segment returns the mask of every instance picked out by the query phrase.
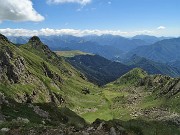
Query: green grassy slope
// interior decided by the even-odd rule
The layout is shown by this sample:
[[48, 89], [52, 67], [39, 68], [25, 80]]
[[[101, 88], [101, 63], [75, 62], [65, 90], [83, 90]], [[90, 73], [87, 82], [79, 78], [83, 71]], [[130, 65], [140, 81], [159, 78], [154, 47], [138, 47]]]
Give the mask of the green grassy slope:
[[[18, 102], [33, 103], [46, 103], [53, 102], [57, 104], [57, 106], [62, 107], [66, 106], [67, 107], [74, 111], [78, 114], [82, 116], [89, 122], [93, 122], [96, 118], [100, 118], [108, 120], [113, 118], [110, 114], [103, 118], [107, 112], [110, 112], [105, 99], [100, 95], [101, 89], [91, 83], [87, 82], [81, 73], [77, 71], [70, 65], [61, 58], [56, 55], [55, 53], [51, 52], [47, 46], [43, 45], [37, 37], [33, 37], [26, 45], [23, 45], [18, 48], [10, 43], [3, 42], [0, 47], [1, 47], [1, 55], [6, 55], [7, 51], [3, 50], [2, 48], [8, 48], [13, 55], [9, 62], [13, 67], [17, 67], [16, 66], [17, 57], [21, 57], [24, 61], [24, 69], [23, 73], [29, 74], [27, 76], [23, 76], [19, 75], [17, 82], [10, 82], [8, 79], [6, 74], [4, 73], [5, 78], [1, 81], [6, 81], [7, 85], [2, 83], [0, 89], [6, 96]], [[84, 89], [89, 89], [90, 93], [85, 95], [83, 92]], [[98, 115], [96, 114], [101, 114], [102, 116]]]

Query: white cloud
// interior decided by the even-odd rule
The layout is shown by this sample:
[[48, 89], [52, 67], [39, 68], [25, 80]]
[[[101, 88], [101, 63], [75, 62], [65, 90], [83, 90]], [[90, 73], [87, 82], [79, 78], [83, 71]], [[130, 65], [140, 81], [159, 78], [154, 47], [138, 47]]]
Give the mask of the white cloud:
[[33, 7], [33, 5], [31, 1], [32, 0], [0, 0], [0, 21], [8, 20], [15, 21], [34, 21], [36, 22], [44, 20], [44, 17], [38, 13], [37, 12]]
[[63, 4], [61, 3], [77, 3], [83, 5], [85, 5], [91, 2], [91, 0], [47, 0], [48, 3]]
[[71, 29], [52, 29], [48, 28], [37, 30], [20, 29], [13, 29], [8, 28], [4, 29], [0, 29], [0, 33], [1, 33], [7, 36], [32, 36], [36, 35], [38, 36], [43, 35], [47, 36], [54, 35], [68, 35], [79, 36], [79, 37], [87, 35], [98, 35], [109, 34], [123, 36], [132, 36], [140, 34], [154, 34], [153, 31], [146, 30], [138, 31], [127, 32], [119, 30], [102, 30], [94, 29], [96, 30], [91, 30], [85, 29], [87, 30]]
[[13, 29], [8, 28], [4, 29], [0, 29], [0, 33], [7, 36], [30, 36], [39, 35], [37, 30], [33, 30], [21, 29]]
[[161, 30], [163, 30], [167, 28], [164, 26], [160, 26], [156, 29]]
[[107, 3], [110, 5], [113, 3], [110, 1]]

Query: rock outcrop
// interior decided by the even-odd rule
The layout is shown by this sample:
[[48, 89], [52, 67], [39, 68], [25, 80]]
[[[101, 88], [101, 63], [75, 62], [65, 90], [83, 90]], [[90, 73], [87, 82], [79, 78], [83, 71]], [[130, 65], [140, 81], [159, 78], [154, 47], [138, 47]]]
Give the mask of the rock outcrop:
[[17, 83], [19, 82], [21, 78], [28, 78], [29, 75], [26, 69], [25, 62], [24, 58], [19, 56], [16, 56], [16, 54], [14, 54], [10, 48], [11, 47], [5, 46], [1, 46], [0, 55], [0, 81], [4, 82], [8, 83], [6, 82], [13, 83]]
[[43, 68], [45, 76], [49, 77], [50, 78], [55, 81], [62, 83], [63, 83], [63, 79], [56, 73], [52, 72], [44, 62], [43, 64]]

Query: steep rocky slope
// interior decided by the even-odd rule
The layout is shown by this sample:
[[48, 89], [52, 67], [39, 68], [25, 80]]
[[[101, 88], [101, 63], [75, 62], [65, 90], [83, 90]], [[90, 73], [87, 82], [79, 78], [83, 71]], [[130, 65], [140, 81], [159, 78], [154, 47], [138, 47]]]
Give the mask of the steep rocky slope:
[[[118, 94], [112, 99], [114, 112], [117, 116], [118, 117], [123, 117], [126, 119], [139, 118], [155, 120], [159, 120], [170, 121], [175, 123], [179, 125], [180, 115], [179, 116], [180, 108], [179, 110], [180, 104], [179, 100], [180, 92], [180, 79], [176, 78], [176, 79], [166, 76], [158, 75], [149, 75], [144, 71], [141, 69], [137, 68], [124, 75], [120, 78], [114, 82], [107, 85], [106, 88], [106, 92], [110, 90]], [[122, 110], [128, 112], [125, 114], [121, 114]], [[119, 114], [117, 113], [119, 110]], [[117, 95], [119, 94], [120, 96]]]
[[[76, 112], [80, 115], [87, 115], [84, 117], [90, 117], [91, 113], [91, 109], [88, 110], [88, 108], [92, 108], [100, 103], [104, 109], [108, 110], [106, 102], [102, 103], [100, 102], [105, 101], [98, 93], [100, 89], [96, 86], [86, 81], [86, 78], [80, 72], [75, 70], [72, 66], [67, 63], [61, 58], [59, 57], [40, 41], [38, 37], [32, 37], [27, 44], [17, 47], [7, 40], [7, 38], [2, 35], [0, 37], [0, 77], [0, 91], [5, 99], [6, 98], [9, 103], [3, 102], [2, 110], [2, 114], [5, 115], [4, 120], [11, 120], [23, 116], [29, 118], [30, 113], [31, 113], [39, 107], [44, 106], [48, 106], [45, 112], [51, 111], [47, 109], [52, 105], [62, 108], [66, 107], [70, 108]], [[25, 108], [28, 110], [32, 110], [27, 114], [21, 108]], [[13, 109], [19, 108], [21, 113], [14, 112]], [[90, 93], [86, 95], [82, 92], [87, 89]], [[104, 113], [99, 110], [102, 107], [97, 107], [95, 110], [99, 111], [99, 113]], [[37, 111], [44, 115], [43, 110], [39, 109]], [[52, 119], [45, 115], [45, 120]], [[68, 118], [67, 123], [72, 118]], [[40, 119], [36, 120], [41, 123]], [[33, 121], [33, 117], [29, 120]], [[66, 112], [65, 113], [71, 112], [70, 110]], [[20, 103], [24, 104], [26, 105], [21, 105]], [[30, 106], [26, 104], [30, 104], [31, 108]], [[95, 117], [92, 119], [96, 119]], [[96, 96], [93, 95], [96, 94]], [[61, 120], [61, 114], [60, 117]], [[8, 117], [8, 119], [5, 118]]]

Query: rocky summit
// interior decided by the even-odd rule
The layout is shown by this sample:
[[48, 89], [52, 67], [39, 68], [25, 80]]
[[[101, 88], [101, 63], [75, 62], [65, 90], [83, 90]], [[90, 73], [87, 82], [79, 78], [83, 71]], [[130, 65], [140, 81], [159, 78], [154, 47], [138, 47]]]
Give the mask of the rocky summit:
[[[180, 79], [162, 75], [150, 75], [145, 71], [139, 68], [133, 69], [118, 63], [112, 63], [118, 66], [118, 70], [124, 70], [121, 72], [111, 72], [115, 74], [119, 73], [119, 78], [115, 81], [98, 86], [94, 83], [88, 81], [91, 73], [95, 76], [96, 74], [103, 76], [108, 74], [108, 69], [112, 66], [98, 65], [94, 59], [97, 57], [104, 60], [103, 65], [104, 63], [113, 64], [98, 56], [88, 56], [90, 65], [84, 62], [72, 65], [74, 58], [70, 60], [60, 56], [50, 50], [48, 46], [43, 44], [37, 36], [32, 37], [26, 44], [20, 45], [13, 44], [4, 36], [0, 34], [0, 134], [19, 135], [79, 135], [176, 135], [180, 134]], [[93, 64], [95, 68], [99, 66], [99, 71], [89, 66]], [[103, 78], [96, 77], [97, 81], [101, 82]], [[79, 57], [74, 60], [78, 61]], [[88, 70], [84, 70], [87, 66]]]
[[3, 36], [5, 35], [0, 34], [0, 41], [3, 42], [9, 42], [7, 37]]

